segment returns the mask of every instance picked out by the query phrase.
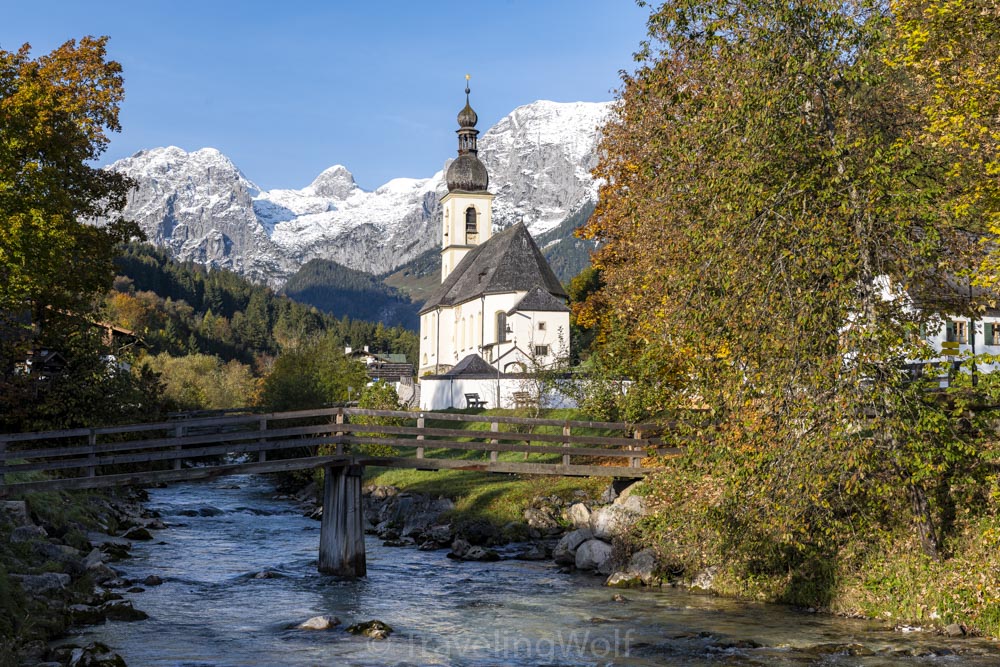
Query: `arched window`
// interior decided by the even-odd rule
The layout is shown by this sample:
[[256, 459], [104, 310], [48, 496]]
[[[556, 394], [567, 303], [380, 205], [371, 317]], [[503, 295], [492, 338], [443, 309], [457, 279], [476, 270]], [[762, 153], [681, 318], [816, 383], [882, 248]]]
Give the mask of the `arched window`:
[[466, 211], [466, 235], [473, 235], [477, 234], [477, 216], [475, 208], [470, 206]]
[[507, 317], [505, 312], [499, 311], [496, 315], [496, 323], [497, 337], [496, 339], [498, 343], [502, 343], [507, 342]]

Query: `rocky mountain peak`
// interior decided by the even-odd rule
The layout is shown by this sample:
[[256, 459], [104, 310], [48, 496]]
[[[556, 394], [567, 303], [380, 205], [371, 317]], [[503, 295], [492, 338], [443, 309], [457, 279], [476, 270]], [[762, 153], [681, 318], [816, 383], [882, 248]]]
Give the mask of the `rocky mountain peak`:
[[352, 173], [345, 167], [339, 164], [328, 168], [318, 175], [310, 185], [304, 190], [311, 190], [311, 193], [317, 196], [344, 200], [359, 190]]

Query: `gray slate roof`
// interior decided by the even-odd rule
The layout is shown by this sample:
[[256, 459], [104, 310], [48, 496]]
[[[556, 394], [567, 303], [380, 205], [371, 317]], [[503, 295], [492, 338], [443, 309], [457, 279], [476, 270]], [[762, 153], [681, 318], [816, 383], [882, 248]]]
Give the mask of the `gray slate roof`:
[[536, 312], [569, 312], [570, 310], [564, 301], [539, 287], [536, 286], [523, 297], [508, 313], [533, 311]]
[[523, 291], [527, 292], [538, 287], [557, 297], [569, 297], [523, 223], [519, 222], [472, 249], [424, 304], [421, 314], [443, 305], [457, 305], [487, 294]]
[[498, 370], [492, 366], [477, 354], [470, 354], [462, 359], [453, 367], [442, 376], [447, 377], [496, 377], [500, 374]]

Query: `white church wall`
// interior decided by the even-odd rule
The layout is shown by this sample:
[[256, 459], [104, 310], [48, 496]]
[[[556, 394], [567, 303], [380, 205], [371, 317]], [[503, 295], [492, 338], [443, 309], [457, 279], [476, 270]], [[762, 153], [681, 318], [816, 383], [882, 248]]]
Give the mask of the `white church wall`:
[[[420, 410], [444, 410], [452, 408], [464, 409], [466, 406], [465, 393], [475, 393], [487, 403], [486, 409], [496, 408], [511, 409], [516, 407], [514, 393], [527, 392], [534, 397], [538, 392], [538, 382], [531, 378], [471, 379], [463, 378], [423, 378], [420, 383]], [[542, 398], [542, 408], [577, 408], [576, 401], [567, 392], [561, 391], [558, 386], [546, 390]]]

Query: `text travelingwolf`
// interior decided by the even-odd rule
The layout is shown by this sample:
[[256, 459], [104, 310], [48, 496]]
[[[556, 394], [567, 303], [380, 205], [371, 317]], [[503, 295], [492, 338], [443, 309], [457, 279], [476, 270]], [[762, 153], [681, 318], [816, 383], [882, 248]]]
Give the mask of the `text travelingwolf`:
[[611, 633], [595, 634], [590, 630], [556, 631], [554, 635], [540, 638], [532, 638], [497, 629], [493, 634], [470, 638], [460, 637], [447, 638], [406, 635], [392, 636], [388, 641], [370, 641], [367, 650], [400, 659], [431, 655], [453, 658], [485, 658], [508, 661], [526, 660], [536, 663], [561, 659], [582, 658], [600, 659], [629, 657], [634, 630], [615, 630]]

